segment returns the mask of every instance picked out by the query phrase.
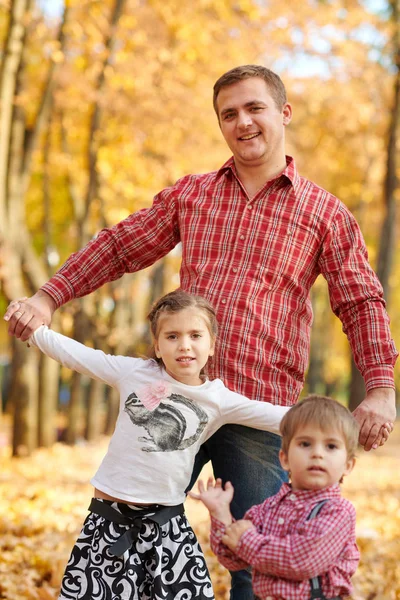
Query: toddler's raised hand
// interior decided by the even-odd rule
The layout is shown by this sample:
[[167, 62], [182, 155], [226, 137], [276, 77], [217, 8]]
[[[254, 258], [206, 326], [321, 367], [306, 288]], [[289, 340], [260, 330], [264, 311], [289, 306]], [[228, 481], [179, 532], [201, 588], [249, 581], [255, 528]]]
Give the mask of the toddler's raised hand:
[[197, 500], [201, 500], [213, 517], [228, 525], [232, 522], [232, 516], [230, 512], [230, 504], [233, 498], [234, 489], [231, 483], [228, 481], [223, 489], [221, 479], [218, 478], [215, 482], [213, 478], [209, 477], [205, 486], [202, 480], [199, 480], [198, 485], [199, 493], [189, 492], [189, 496]]

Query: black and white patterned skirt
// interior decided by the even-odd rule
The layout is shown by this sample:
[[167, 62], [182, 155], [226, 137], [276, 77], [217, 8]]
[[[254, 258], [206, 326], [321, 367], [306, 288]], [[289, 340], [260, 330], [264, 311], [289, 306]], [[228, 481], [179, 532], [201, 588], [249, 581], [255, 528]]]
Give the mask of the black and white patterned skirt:
[[[59, 600], [213, 600], [214, 596], [211, 582], [204, 556], [195, 535], [184, 514], [179, 514], [162, 525], [144, 519], [139, 534], [122, 556], [114, 556], [109, 549], [130, 527], [113, 522], [95, 513], [91, 512], [86, 519], [79, 537], [72, 551], [63, 579]], [[129, 511], [135, 518], [135, 510], [120, 503], [107, 503], [126, 516]]]

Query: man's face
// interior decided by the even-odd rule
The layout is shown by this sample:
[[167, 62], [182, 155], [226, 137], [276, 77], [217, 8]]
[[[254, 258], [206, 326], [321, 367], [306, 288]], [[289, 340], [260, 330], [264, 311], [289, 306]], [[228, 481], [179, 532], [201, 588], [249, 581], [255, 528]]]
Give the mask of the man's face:
[[236, 166], [257, 166], [265, 164], [271, 167], [281, 164], [285, 154], [284, 141], [285, 143], [284, 129], [291, 119], [291, 106], [287, 103], [280, 110], [274, 101], [264, 80], [258, 77], [253, 77], [222, 88], [217, 98], [217, 105], [220, 127], [223, 135], [234, 156]]

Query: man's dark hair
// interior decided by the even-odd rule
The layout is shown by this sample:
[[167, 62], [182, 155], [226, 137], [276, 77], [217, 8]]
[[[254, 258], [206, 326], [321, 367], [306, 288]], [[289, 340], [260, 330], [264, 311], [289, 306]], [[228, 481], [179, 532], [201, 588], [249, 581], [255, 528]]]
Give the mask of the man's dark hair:
[[268, 68], [258, 65], [245, 65], [236, 67], [225, 73], [216, 81], [213, 90], [213, 105], [218, 117], [217, 98], [222, 88], [229, 86], [240, 81], [255, 77], [260, 78], [264, 80], [273, 99], [279, 110], [281, 110], [287, 101], [285, 86], [279, 76]]

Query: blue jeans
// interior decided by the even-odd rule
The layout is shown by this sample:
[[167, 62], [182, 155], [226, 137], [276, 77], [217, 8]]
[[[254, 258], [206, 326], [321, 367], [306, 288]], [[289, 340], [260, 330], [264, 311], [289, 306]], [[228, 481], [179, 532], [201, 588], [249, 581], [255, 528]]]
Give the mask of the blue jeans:
[[[274, 434], [238, 425], [226, 425], [221, 428], [208, 440], [201, 447], [197, 455], [191, 481], [188, 490], [193, 486], [203, 466], [211, 459], [215, 478], [220, 477], [224, 483], [229, 480], [233, 484], [235, 491], [231, 507], [231, 512], [236, 519], [242, 518], [247, 510], [253, 505], [262, 503], [266, 498], [277, 493], [283, 482], [287, 481], [287, 475], [280, 465], [278, 455], [280, 447], [280, 437]], [[250, 572], [244, 570], [231, 573], [232, 579], [230, 596], [231, 600], [254, 600], [254, 594], [252, 589]]]

